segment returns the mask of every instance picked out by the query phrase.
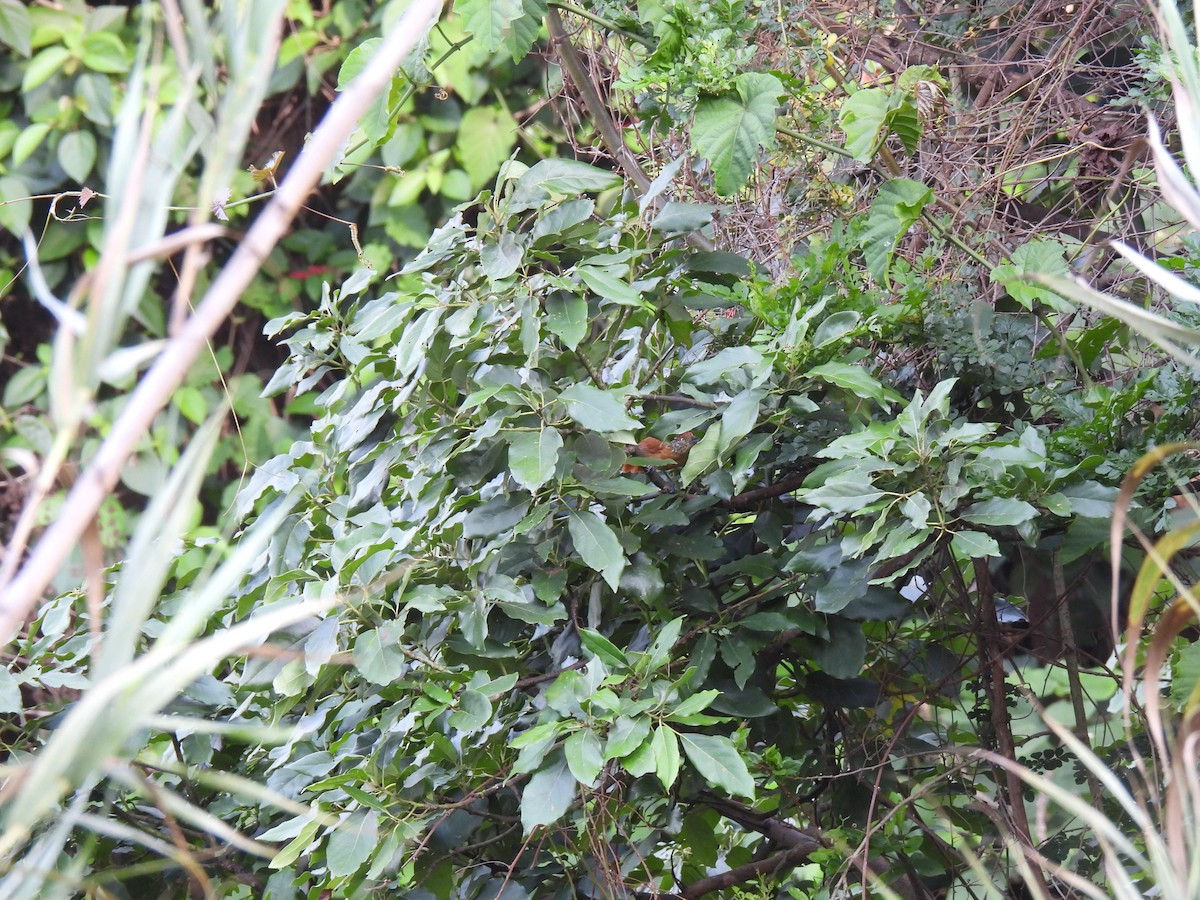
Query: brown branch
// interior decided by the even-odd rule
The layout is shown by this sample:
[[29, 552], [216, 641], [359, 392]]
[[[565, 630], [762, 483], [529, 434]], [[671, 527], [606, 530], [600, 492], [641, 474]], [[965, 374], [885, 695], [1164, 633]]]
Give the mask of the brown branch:
[[763, 875], [789, 870], [807, 862], [811, 853], [811, 849], [799, 848], [790, 848], [763, 859], [740, 866], [721, 873], [703, 878], [683, 888], [677, 896], [684, 900], [694, 900], [707, 894], [749, 881]]
[[798, 473], [788, 476], [773, 484], [753, 489], [731, 497], [722, 502], [723, 507], [735, 511], [744, 511], [751, 508], [761, 501], [777, 497], [795, 490], [801, 486], [806, 476]]

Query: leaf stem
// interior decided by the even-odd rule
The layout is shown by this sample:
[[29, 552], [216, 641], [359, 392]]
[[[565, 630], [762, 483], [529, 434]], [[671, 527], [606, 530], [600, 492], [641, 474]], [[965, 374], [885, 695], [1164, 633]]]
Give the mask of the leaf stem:
[[655, 50], [657, 45], [654, 41], [634, 32], [628, 30], [604, 18], [563, 0], [552, 0], [548, 5], [583, 18], [607, 30], [628, 38], [651, 50]]

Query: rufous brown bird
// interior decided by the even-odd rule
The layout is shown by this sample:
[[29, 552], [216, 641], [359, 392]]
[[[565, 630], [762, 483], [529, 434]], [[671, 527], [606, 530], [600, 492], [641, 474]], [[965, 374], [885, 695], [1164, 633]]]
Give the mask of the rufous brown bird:
[[[683, 466], [686, 462], [691, 448], [699, 441], [692, 432], [688, 431], [674, 437], [665, 442], [653, 437], [643, 438], [628, 454], [633, 458], [639, 460], [660, 460], [663, 465]], [[622, 465], [621, 473], [636, 473], [645, 469], [646, 465], [630, 462]]]

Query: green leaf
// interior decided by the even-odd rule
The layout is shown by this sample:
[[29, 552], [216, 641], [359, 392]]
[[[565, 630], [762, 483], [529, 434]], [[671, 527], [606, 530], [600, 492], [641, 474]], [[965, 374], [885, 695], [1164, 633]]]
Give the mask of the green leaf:
[[711, 222], [713, 213], [718, 208], [713, 204], [667, 201], [661, 210], [649, 223], [651, 229], [667, 233], [680, 233], [700, 230]]
[[50, 123], [34, 123], [24, 128], [15, 141], [12, 154], [12, 161], [15, 166], [19, 166], [35, 152], [51, 129]]
[[193, 423], [199, 425], [206, 419], [208, 414], [207, 403], [202, 392], [195, 387], [185, 386], [178, 389], [172, 397], [171, 402], [183, 416]]
[[463, 538], [491, 537], [511, 529], [524, 518], [528, 511], [529, 502], [522, 496], [505, 497], [501, 496], [470, 510], [463, 520]]
[[577, 783], [563, 754], [556, 754], [553, 762], [536, 772], [529, 780], [521, 795], [521, 819], [524, 832], [528, 835], [535, 827], [553, 824], [569, 809], [575, 797]]
[[913, 150], [920, 138], [921, 130], [919, 115], [909, 95], [902, 91], [891, 92], [878, 88], [867, 88], [856, 92], [847, 99], [840, 112], [840, 121], [846, 136], [845, 146], [855, 159], [862, 163], [870, 162], [888, 132], [893, 131], [899, 136], [907, 149]]
[[674, 730], [665, 725], [660, 725], [654, 732], [651, 742], [651, 752], [655, 765], [655, 772], [665, 789], [670, 790], [677, 779], [681, 763], [681, 756], [679, 746], [679, 740]]
[[542, 24], [547, 12], [548, 5], [546, 0], [523, 0], [522, 6], [523, 12], [513, 23], [505, 43], [513, 61], [518, 62], [527, 55], [541, 34]]
[[933, 193], [927, 186], [911, 180], [901, 178], [890, 180], [881, 186], [870, 208], [860, 242], [868, 269], [874, 279], [886, 287], [890, 286], [889, 270], [897, 245], [902, 237], [919, 218], [924, 208], [933, 198]]
[[670, 711], [669, 717], [688, 717], [707, 709], [721, 693], [715, 689], [708, 689], [692, 694]]
[[866, 370], [859, 366], [855, 366], [844, 363], [830, 362], [811, 369], [806, 374], [843, 388], [860, 397], [874, 400], [885, 407], [901, 399], [896, 392], [884, 386]]
[[504, 107], [498, 106], [475, 106], [465, 112], [460, 122], [456, 147], [456, 154], [471, 182], [471, 194], [476, 193], [494, 180], [500, 167], [509, 157], [516, 142], [517, 123]]
[[517, 483], [531, 491], [535, 491], [548, 481], [553, 475], [558, 462], [559, 453], [563, 446], [561, 434], [555, 428], [543, 428], [538, 432], [516, 432], [509, 437], [509, 450], [508, 459], [510, 472]]
[[670, 661], [674, 647], [680, 635], [684, 621], [684, 617], [677, 617], [668, 623], [660, 630], [646, 656], [645, 667], [645, 672], [654, 672], [660, 669]]
[[66, 63], [71, 57], [70, 50], [60, 45], [56, 44], [42, 50], [36, 54], [25, 68], [20, 90], [24, 93], [28, 93], [62, 71]]
[[579, 511], [571, 510], [569, 514], [568, 529], [577, 552], [585, 564], [600, 573], [611, 589], [616, 590], [619, 584], [621, 574], [626, 564], [624, 552], [614, 532], [596, 513], [589, 510]]
[[629, 665], [628, 660], [624, 653], [600, 633], [594, 630], [585, 628], [579, 630], [580, 639], [583, 647], [604, 663], [609, 669], [619, 671], [627, 669]]
[[869, 478], [852, 475], [837, 479], [831, 479], [821, 486], [801, 491], [798, 494], [802, 501], [834, 513], [858, 512], [883, 496], [883, 492], [873, 488]]
[[319, 820], [313, 819], [305, 824], [298, 835], [275, 855], [269, 863], [269, 868], [278, 870], [288, 867], [298, 859], [300, 855], [308, 851], [321, 824]]
[[595, 784], [604, 764], [599, 738], [589, 729], [581, 729], [568, 736], [564, 746], [565, 756], [572, 775], [582, 785], [590, 787]]
[[551, 332], [557, 336], [569, 350], [574, 351], [586, 333], [589, 324], [587, 301], [581, 296], [563, 291], [557, 291], [549, 296], [546, 301], [546, 315], [544, 321]]
[[1032, 520], [1037, 516], [1037, 509], [1026, 501], [1008, 498], [995, 498], [973, 504], [962, 513], [962, 518], [975, 524], [989, 526], [1016, 526]]
[[744, 761], [728, 738], [720, 736], [684, 733], [678, 735], [686, 756], [702, 777], [712, 784], [731, 794], [754, 799], [755, 786]]
[[14, 50], [22, 56], [28, 58], [31, 53], [32, 24], [26, 4], [19, 0], [0, 0], [0, 42]]
[[701, 475], [705, 473], [715, 466], [724, 447], [722, 433], [722, 422], [714, 422], [707, 430], [698, 443], [691, 448], [686, 462], [680, 475], [680, 480], [683, 485], [689, 484]]
[[378, 814], [373, 811], [355, 814], [341, 822], [328, 839], [325, 855], [329, 872], [336, 877], [342, 877], [354, 874], [370, 857], [378, 842]]
[[812, 649], [813, 659], [828, 676], [840, 679], [848, 679], [857, 676], [860, 672], [864, 663], [867, 647], [866, 640], [861, 624], [839, 617], [832, 617], [828, 620], [829, 634], [829, 642], [818, 642]]
[[25, 198], [30, 196], [28, 185], [21, 177], [13, 175], [0, 176], [0, 225], [18, 237], [22, 235], [30, 222], [32, 214], [32, 202]]
[[693, 146], [713, 167], [715, 186], [719, 195], [729, 196], [742, 189], [759, 157], [760, 150], [774, 147], [776, 109], [783, 87], [779, 79], [771, 74], [748, 72], [735, 78], [735, 90], [719, 96], [703, 96], [697, 104], [691, 133]]
[[588, 198], [565, 201], [549, 210], [539, 218], [532, 233], [532, 241], [536, 243], [543, 238], [560, 235], [564, 232], [588, 220], [594, 211], [596, 202]]
[[82, 61], [85, 67], [93, 71], [108, 74], [115, 74], [127, 72], [131, 66], [131, 56], [118, 36], [108, 31], [98, 31], [88, 34], [84, 39], [82, 53]]
[[96, 138], [89, 132], [81, 131], [68, 132], [60, 141], [57, 150], [58, 161], [68, 175], [75, 181], [81, 184], [85, 182], [95, 163], [97, 154]]
[[547, 159], [537, 163], [521, 175], [509, 201], [509, 212], [516, 213], [541, 206], [549, 201], [552, 195], [573, 196], [581, 193], [604, 190], [618, 186], [622, 180], [616, 173], [573, 160], [561, 159]]
[[758, 423], [758, 419], [760, 403], [765, 396], [765, 392], [759, 389], [750, 389], [735, 395], [723, 411], [720, 426], [722, 450], [720, 455], [724, 456], [727, 452], [750, 433]]
[[11, 714], [19, 712], [24, 708], [17, 679], [12, 673], [5, 669], [0, 671], [0, 714]]
[[644, 743], [650, 732], [650, 723], [648, 719], [640, 717], [635, 719], [628, 716], [618, 716], [608, 734], [605, 749], [605, 756], [609, 759], [620, 759], [634, 752]]
[[621, 761], [622, 767], [634, 777], [640, 777], [655, 771], [656, 765], [652, 750], [652, 743], [651, 739], [647, 739], [632, 752], [623, 757]]
[[988, 535], [979, 532], [969, 531], [953, 533], [952, 540], [952, 549], [962, 557], [973, 559], [994, 556], [1000, 556], [999, 546], [995, 539]]
[[1065, 257], [1064, 248], [1059, 242], [1038, 238], [1027, 242], [1012, 253], [1011, 262], [1001, 264], [994, 267], [991, 274], [991, 280], [1002, 285], [1010, 296], [1027, 309], [1040, 302], [1059, 312], [1071, 312], [1074, 306], [1059, 294], [1045, 286], [1028, 280], [1030, 275], [1039, 275], [1067, 278], [1070, 274], [1070, 269]]
[[620, 305], [633, 306], [642, 306], [646, 305], [637, 291], [626, 282], [611, 267], [581, 266], [576, 270], [582, 281], [597, 295]]
[[375, 55], [383, 42], [382, 38], [377, 37], [366, 40], [359, 44], [347, 54], [339, 70], [336, 90], [342, 91], [365, 69], [370, 61]]
[[361, 632], [355, 641], [352, 656], [359, 671], [368, 681], [381, 686], [387, 686], [398, 680], [403, 674], [406, 668], [406, 659], [399, 646], [403, 638], [403, 628], [390, 623], [381, 628]]
[[463, 692], [458, 699], [458, 709], [449, 716], [448, 722], [451, 728], [456, 729], [464, 734], [472, 734], [478, 731], [488, 724], [492, 716], [492, 705], [487, 696], [477, 691], [468, 689]]
[[582, 383], [573, 385], [560, 394], [559, 399], [566, 406], [568, 415], [583, 427], [605, 434], [635, 430], [641, 428], [641, 423], [627, 414], [622, 395], [615, 392], [603, 390], [592, 385]]
[[502, 46], [514, 23], [524, 12], [523, 0], [458, 0], [455, 6], [455, 10], [461, 18], [464, 30], [480, 42], [481, 47], [489, 53], [494, 52]]
[[861, 320], [860, 314], [852, 310], [844, 310], [831, 315], [823, 320], [813, 334], [812, 342], [815, 347], [821, 347], [827, 344], [832, 343], [844, 337], [855, 329]]
[[491, 281], [498, 281], [513, 275], [521, 265], [524, 255], [524, 247], [516, 234], [507, 231], [501, 234], [498, 241], [485, 243], [480, 252], [481, 270]]

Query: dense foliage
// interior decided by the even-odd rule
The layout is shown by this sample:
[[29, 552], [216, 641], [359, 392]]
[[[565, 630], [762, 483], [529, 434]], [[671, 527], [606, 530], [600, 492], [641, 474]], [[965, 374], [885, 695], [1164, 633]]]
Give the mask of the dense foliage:
[[[1170, 764], [1162, 723], [1192, 707], [1198, 655], [1179, 634], [1185, 602], [1144, 657], [1135, 638], [1149, 611], [1190, 584], [1184, 527], [1171, 469], [1138, 460], [1197, 431], [1195, 371], [1070, 301], [1095, 297], [1063, 276], [1084, 273], [1110, 292], [1146, 291], [1140, 270], [1098, 243], [1115, 235], [1142, 247], [1195, 219], [1192, 207], [1158, 203], [1133, 102], [1167, 112], [1160, 49], [1121, 8], [1064, 21], [1053, 3], [1015, 22], [990, 7], [920, 16], [900, 1], [876, 22], [862, 9], [667, 3], [574, 5], [526, 0], [459, 0], [370, 107], [293, 234], [272, 251], [223, 345], [178, 388], [108, 500], [102, 553], [53, 573], [58, 590], [13, 641], [0, 691], [10, 756], [0, 851], [9, 895], [547, 897], [1060, 896], [1130, 896], [1170, 886], [1154, 866], [1156, 830], [1124, 792], [1143, 788], [1142, 752]], [[140, 132], [193, 153], [138, 194], [147, 245], [173, 224], [251, 218], [316, 117], [396, 35], [404, 4], [290, 3], [254, 15], [287, 22], [276, 59], [231, 2], [207, 20], [191, 9], [189, 44], [171, 36], [171, 5], [50, 11], [0, 0], [10, 124], [0, 128], [5, 267], [34, 264], [33, 211], [44, 217], [32, 303], [5, 299], [5, 323], [37, 325], [6, 357], [3, 434], [13, 515], [8, 562], [15, 569], [35, 512], [46, 522], [117, 416], [137, 403], [123, 390], [187, 317], [186, 290], [219, 283], [206, 269], [130, 270], [101, 350], [78, 356], [62, 292], [106, 310], [86, 274], [111, 256], [126, 197], [117, 181]], [[202, 123], [226, 128], [224, 93], [188, 53], [262, 96], [245, 174], [212, 177]], [[1147, 721], [1131, 705], [1134, 670], [1147, 659], [1154, 673], [1170, 662], [1169, 701]], [[1112, 620], [1133, 596], [1133, 632], [1122, 659]], [[62, 193], [105, 165], [113, 161], [104, 192]], [[243, 337], [260, 314], [286, 357]], [[1168, 266], [1194, 267], [1191, 232], [1181, 232]], [[1114, 552], [1141, 575], [1131, 594], [1108, 566]], [[1165, 542], [1120, 551], [1126, 523]], [[145, 351], [111, 377], [123, 341]], [[65, 416], [62, 383], [89, 399]], [[222, 397], [243, 427], [222, 432]], [[919, 37], [919, 53], [899, 59], [896, 42]]]

